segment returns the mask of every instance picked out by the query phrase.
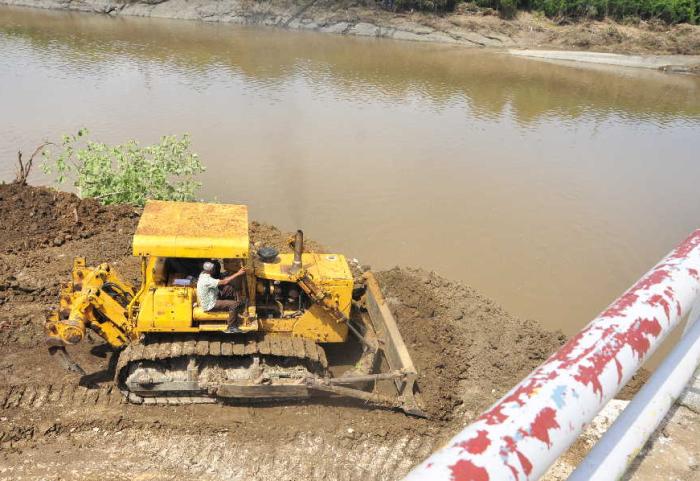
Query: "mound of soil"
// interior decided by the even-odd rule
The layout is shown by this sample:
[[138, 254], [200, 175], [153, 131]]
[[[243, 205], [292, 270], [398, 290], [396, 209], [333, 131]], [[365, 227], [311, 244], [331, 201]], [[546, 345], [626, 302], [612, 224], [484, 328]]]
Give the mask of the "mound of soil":
[[98, 201], [91, 199], [80, 200], [76, 195], [45, 188], [30, 188], [16, 184], [7, 184], [0, 189], [0, 209], [2, 213], [3, 228], [0, 232], [0, 248], [7, 253], [17, 253], [48, 246], [60, 246], [73, 239], [87, 239], [107, 230], [112, 231], [131, 233], [135, 226], [140, 212], [129, 206], [102, 206]]
[[[63, 370], [50, 359], [43, 344], [43, 323], [47, 309], [55, 305], [59, 285], [68, 278], [74, 256], [86, 256], [90, 265], [109, 261], [125, 278], [138, 282], [139, 263], [131, 254], [131, 240], [140, 212], [129, 206], [102, 206], [93, 201], [45, 188], [0, 185], [0, 205], [4, 228], [0, 234], [0, 405], [4, 422], [0, 423], [0, 467], [8, 467], [10, 476], [43, 479], [68, 468], [63, 459], [82, 460], [86, 474], [70, 477], [89, 480], [106, 472], [124, 473], [138, 465], [142, 474], [157, 479], [190, 479], [194, 475], [206, 475], [203, 479], [335, 479], [344, 475], [375, 479], [397, 479], [533, 369], [565, 340], [561, 333], [545, 331], [534, 322], [516, 318], [468, 286], [419, 269], [396, 268], [376, 274], [420, 374], [419, 384], [430, 419], [417, 419], [393, 411], [372, 409], [352, 401], [326, 400], [256, 406], [224, 406], [146, 407], [122, 404], [110, 389], [109, 357], [96, 335], [70, 350], [72, 357], [88, 371], [91, 382]], [[251, 223], [251, 241], [288, 251], [288, 235], [267, 224]], [[49, 452], [58, 454], [39, 467], [18, 462]], [[279, 457], [267, 459], [269, 452], [284, 453], [284, 469], [279, 468]], [[82, 451], [79, 446], [99, 446], [99, 453]], [[319, 244], [307, 240], [309, 250], [323, 250]], [[199, 460], [205, 449], [207, 462]], [[142, 450], [130, 449], [137, 442]]]
[[419, 380], [425, 401], [431, 408], [433, 416], [448, 421], [461, 412], [468, 417], [472, 417], [496, 399], [543, 361], [565, 341], [564, 334], [545, 331], [534, 322], [515, 318], [495, 303], [464, 284], [442, 278], [434, 273], [422, 270], [397, 267], [377, 275], [421, 376]]

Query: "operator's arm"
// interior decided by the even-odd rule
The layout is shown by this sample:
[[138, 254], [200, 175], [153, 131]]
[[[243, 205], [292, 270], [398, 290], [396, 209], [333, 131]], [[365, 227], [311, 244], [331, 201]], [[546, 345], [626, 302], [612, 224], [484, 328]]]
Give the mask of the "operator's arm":
[[242, 267], [235, 273], [229, 276], [222, 279], [218, 280], [218, 286], [223, 286], [228, 284], [238, 277], [239, 277], [245, 274], [247, 268], [243, 267]]

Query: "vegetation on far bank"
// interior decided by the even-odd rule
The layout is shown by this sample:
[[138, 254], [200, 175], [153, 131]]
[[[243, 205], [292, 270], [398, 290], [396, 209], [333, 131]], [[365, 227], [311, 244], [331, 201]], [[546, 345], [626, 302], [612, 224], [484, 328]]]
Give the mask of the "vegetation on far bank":
[[498, 12], [503, 18], [513, 18], [519, 10], [538, 12], [550, 18], [562, 21], [573, 19], [596, 19], [611, 18], [619, 21], [630, 22], [642, 20], [658, 20], [671, 24], [683, 23], [698, 24], [700, 12], [700, 0], [475, 0], [469, 3], [458, 0], [384, 0], [384, 6], [400, 10], [414, 10], [449, 12], [464, 3], [479, 8], [490, 8]]

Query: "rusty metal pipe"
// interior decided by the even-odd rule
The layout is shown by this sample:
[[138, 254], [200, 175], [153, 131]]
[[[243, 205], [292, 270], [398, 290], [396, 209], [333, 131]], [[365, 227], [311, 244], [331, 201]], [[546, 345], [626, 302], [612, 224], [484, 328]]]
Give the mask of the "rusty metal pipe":
[[327, 384], [334, 385], [351, 384], [361, 382], [370, 382], [386, 380], [391, 380], [403, 378], [406, 374], [400, 371], [392, 371], [392, 372], [373, 374], [352, 376], [326, 379]]
[[401, 402], [396, 398], [377, 393], [373, 393], [337, 385], [329, 385], [321, 383], [314, 383], [312, 382], [306, 385], [311, 390], [326, 392], [347, 397], [355, 398], [378, 405], [394, 408], [401, 407]]
[[297, 230], [295, 235], [294, 244], [294, 257], [291, 269], [291, 273], [295, 273], [300, 271], [302, 267], [302, 255], [304, 247], [303, 232], [302, 230]]
[[442, 448], [414, 469], [405, 479], [410, 481], [427, 480], [536, 480], [572, 444], [587, 424], [626, 383], [691, 309], [700, 293], [700, 230], [698, 229], [626, 292], [547, 360]]

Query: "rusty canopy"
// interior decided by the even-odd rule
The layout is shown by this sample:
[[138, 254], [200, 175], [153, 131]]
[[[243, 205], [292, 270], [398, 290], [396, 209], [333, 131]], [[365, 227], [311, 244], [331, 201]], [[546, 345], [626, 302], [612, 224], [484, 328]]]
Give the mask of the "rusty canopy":
[[133, 245], [133, 253], [137, 256], [182, 257], [191, 258], [248, 258], [249, 247], [247, 206], [242, 205], [162, 201], [148, 201], [145, 207], [134, 236]]

